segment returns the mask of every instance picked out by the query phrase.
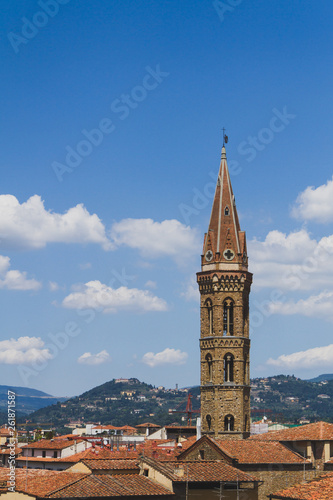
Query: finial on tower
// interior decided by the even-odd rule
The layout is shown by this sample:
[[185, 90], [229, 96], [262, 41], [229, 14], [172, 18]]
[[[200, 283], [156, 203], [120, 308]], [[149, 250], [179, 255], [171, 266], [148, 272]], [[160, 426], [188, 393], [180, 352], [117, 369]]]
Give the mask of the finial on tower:
[[223, 148], [228, 142], [228, 137], [225, 133], [225, 128], [221, 129], [223, 130]]

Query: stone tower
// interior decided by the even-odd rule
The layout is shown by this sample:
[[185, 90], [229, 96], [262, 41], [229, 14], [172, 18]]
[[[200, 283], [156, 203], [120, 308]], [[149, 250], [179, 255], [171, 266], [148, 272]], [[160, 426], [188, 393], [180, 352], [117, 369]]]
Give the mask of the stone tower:
[[252, 279], [252, 274], [248, 272], [248, 262], [245, 233], [240, 227], [227, 164], [225, 147], [223, 145], [220, 166], [209, 226], [208, 231], [205, 235], [201, 260], [201, 272], [196, 274], [201, 298], [201, 333], [200, 342], [201, 364], [201, 418], [202, 432], [213, 437], [246, 438], [250, 435], [250, 389], [249, 360], [250, 345], [249, 332], [249, 296]]

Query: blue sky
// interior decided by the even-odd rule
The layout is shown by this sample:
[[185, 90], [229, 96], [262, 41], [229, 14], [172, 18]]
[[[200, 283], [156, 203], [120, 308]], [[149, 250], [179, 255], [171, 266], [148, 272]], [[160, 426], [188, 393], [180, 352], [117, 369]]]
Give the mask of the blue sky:
[[229, 136], [227, 155], [242, 228], [246, 230], [251, 270], [255, 273], [251, 299], [252, 328], [251, 377], [287, 373], [307, 378], [333, 370], [332, 324], [333, 318], [333, 192], [330, 136], [332, 129], [332, 4], [327, 1], [170, 1], [3, 0], [1, 12], [1, 82], [0, 297], [2, 314], [0, 369], [2, 383], [34, 387], [56, 395], [74, 395], [116, 377], [131, 377], [169, 387], [199, 384], [199, 306], [194, 274], [199, 270], [203, 236], [208, 226], [213, 190], [219, 166], [223, 125]]

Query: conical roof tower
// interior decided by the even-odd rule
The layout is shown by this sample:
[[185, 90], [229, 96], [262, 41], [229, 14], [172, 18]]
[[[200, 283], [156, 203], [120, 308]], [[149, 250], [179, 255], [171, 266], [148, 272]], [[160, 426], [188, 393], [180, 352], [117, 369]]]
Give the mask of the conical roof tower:
[[208, 231], [205, 235], [201, 260], [201, 272], [196, 274], [201, 298], [201, 326], [200, 341], [201, 363], [201, 407], [202, 433], [217, 437], [234, 438], [247, 438], [250, 434], [250, 391], [249, 356], [250, 350], [249, 327], [249, 296], [252, 279], [252, 274], [248, 272], [248, 263], [245, 232], [241, 231], [227, 164], [226, 151], [223, 145], [219, 171]]

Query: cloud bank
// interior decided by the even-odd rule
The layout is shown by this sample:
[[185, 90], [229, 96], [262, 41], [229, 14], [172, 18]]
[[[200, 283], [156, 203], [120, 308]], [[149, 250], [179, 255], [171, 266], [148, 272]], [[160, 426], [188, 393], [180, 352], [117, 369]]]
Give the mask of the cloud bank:
[[185, 352], [181, 352], [178, 348], [178, 350], [171, 348], [167, 348], [162, 351], [158, 353], [148, 352], [142, 357], [142, 362], [146, 364], [151, 367], [160, 366], [158, 365], [166, 364], [181, 365], [185, 363], [189, 355]]
[[83, 205], [79, 204], [71, 208], [63, 214], [56, 213], [45, 209], [44, 204], [40, 196], [36, 195], [32, 196], [25, 202], [20, 204], [16, 197], [12, 195], [0, 195], [0, 224], [1, 246], [7, 248], [17, 248], [36, 249], [45, 247], [49, 243], [93, 243], [101, 245], [106, 250], [110, 250], [113, 246], [106, 236], [105, 229], [103, 224], [96, 214], [91, 215]]
[[8, 340], [0, 341], [0, 363], [7, 364], [31, 364], [40, 362], [44, 362], [48, 359], [52, 359], [52, 356], [49, 350], [44, 347], [45, 343], [41, 338], [24, 336], [26, 337], [21, 337], [16, 340], [12, 338]]
[[10, 270], [10, 257], [0, 255], [0, 289], [19, 290], [27, 291], [28, 290], [37, 290], [41, 288], [42, 284], [36, 280], [27, 278], [27, 273], [16, 270]]
[[167, 311], [167, 303], [162, 299], [154, 295], [149, 290], [141, 290], [134, 288], [131, 289], [124, 286], [116, 289], [106, 285], [97, 280], [84, 284], [79, 291], [74, 292], [65, 297], [62, 303], [63, 307], [71, 309], [80, 309], [91, 308], [101, 310], [105, 313], [115, 313], [122, 310], [139, 312], [158, 311]]
[[333, 221], [333, 177], [332, 180], [328, 180], [327, 183], [316, 188], [312, 186], [307, 187], [303, 192], [299, 194], [290, 214], [295, 218], [307, 221], [314, 221], [320, 223], [328, 223]]
[[309, 369], [317, 367], [328, 366], [328, 365], [332, 366], [333, 362], [333, 344], [327, 346], [314, 348], [303, 351], [296, 352], [288, 355], [282, 355], [275, 359], [270, 358], [267, 362], [267, 364], [272, 366], [289, 369]]
[[110, 356], [108, 352], [106, 350], [102, 350], [102, 351], [96, 354], [92, 354], [89, 352], [87, 352], [81, 355], [78, 359], [78, 363], [82, 364], [91, 365], [99, 365], [104, 363], [110, 360]]

